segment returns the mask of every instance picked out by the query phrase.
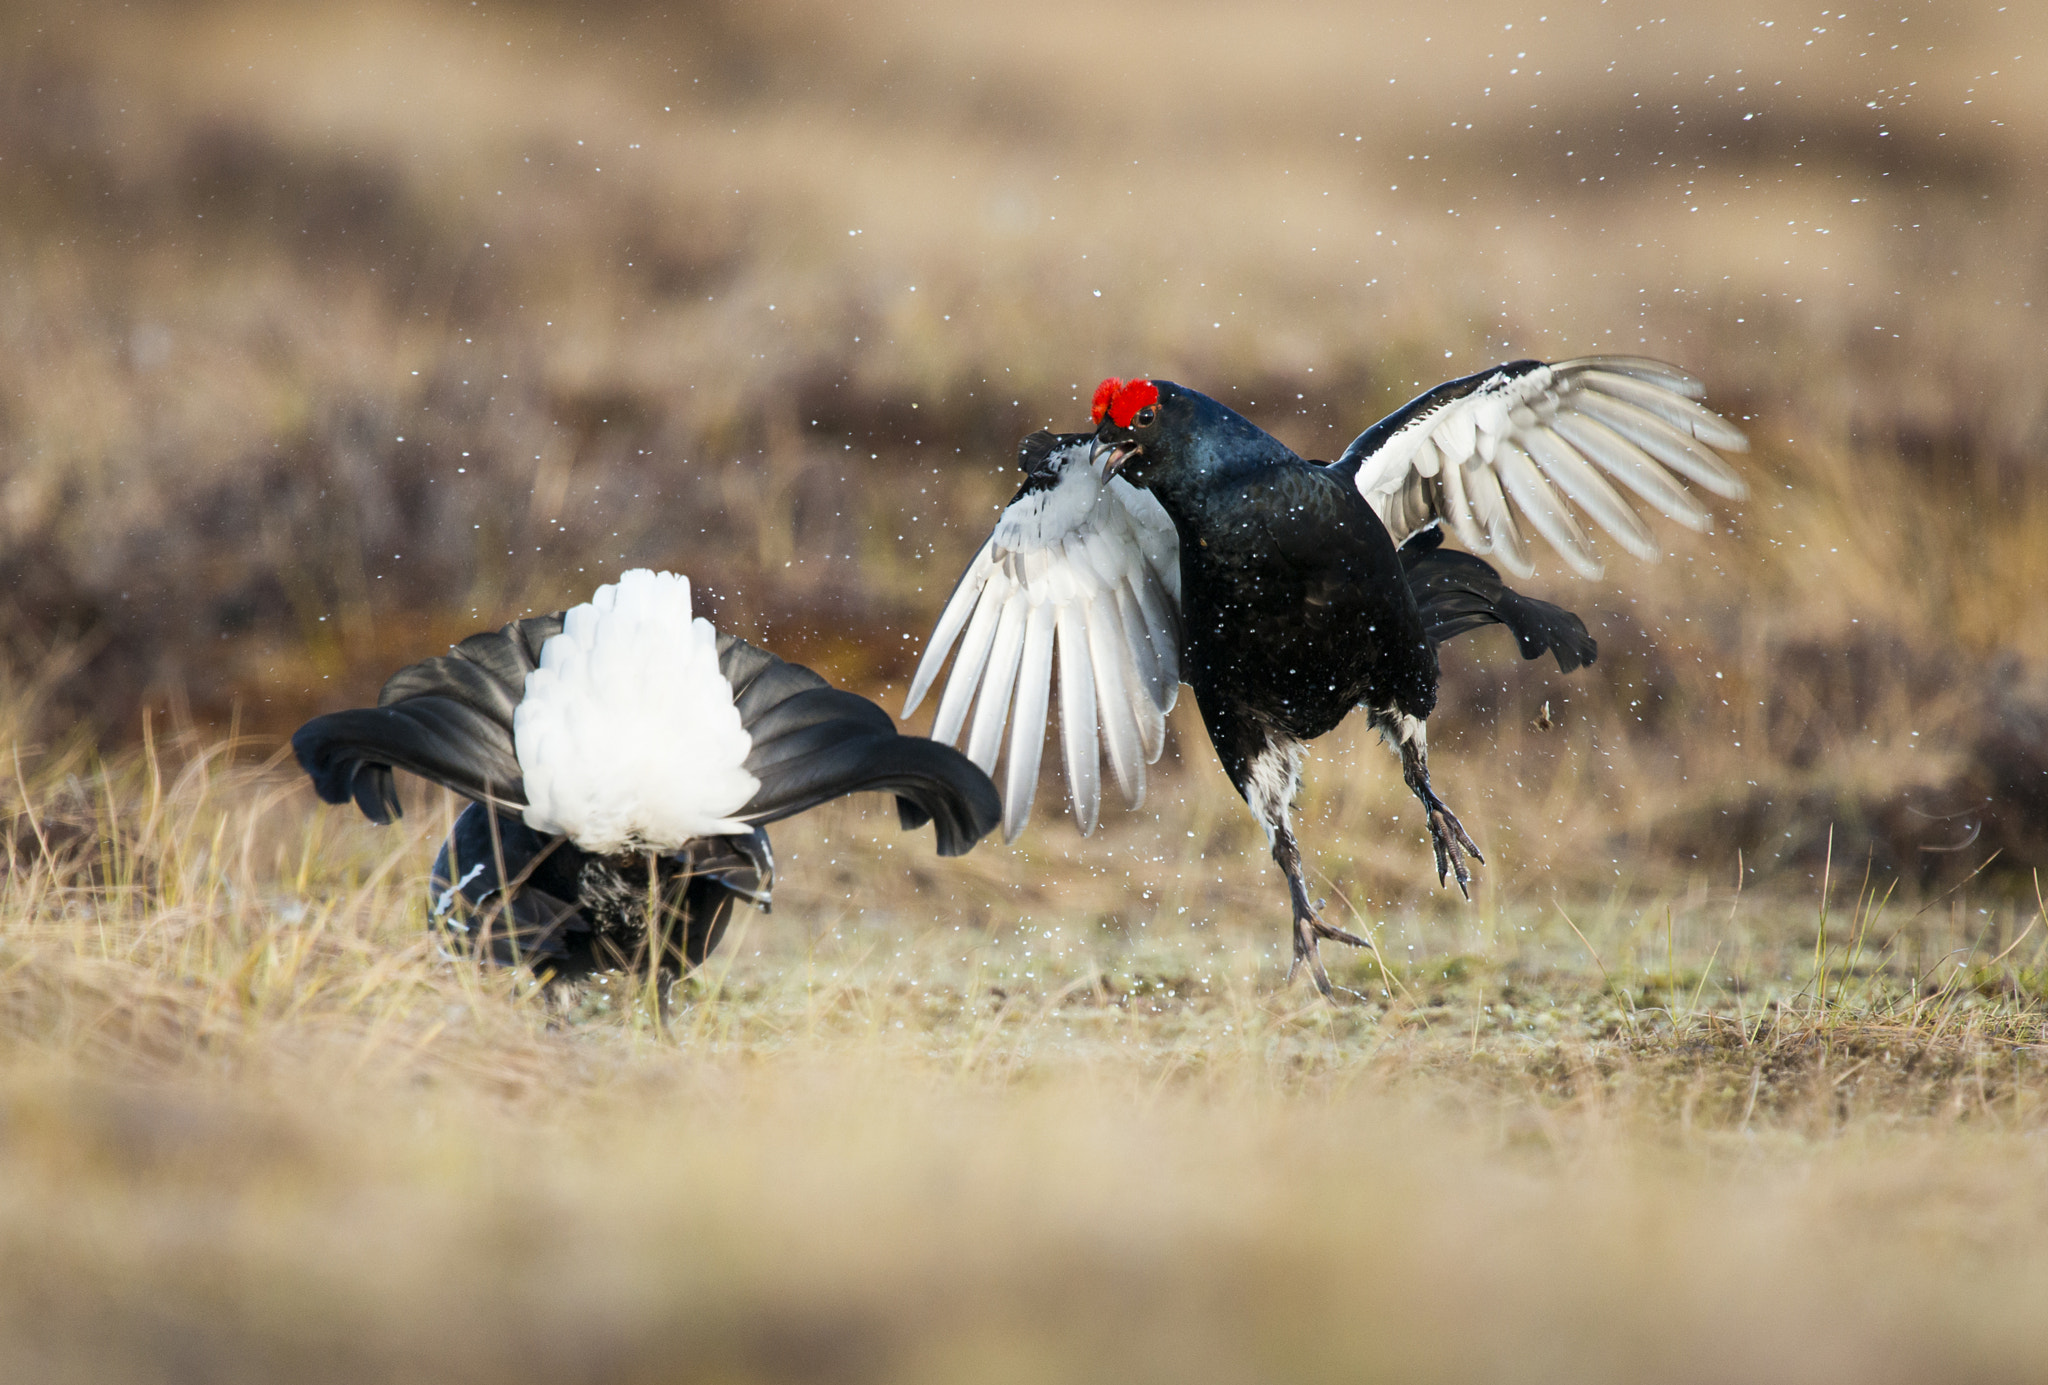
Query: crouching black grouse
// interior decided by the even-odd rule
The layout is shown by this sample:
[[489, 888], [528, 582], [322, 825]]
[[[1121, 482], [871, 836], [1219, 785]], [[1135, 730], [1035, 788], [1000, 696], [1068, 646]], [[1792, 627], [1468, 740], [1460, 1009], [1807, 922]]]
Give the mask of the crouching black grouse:
[[293, 748], [323, 801], [355, 804], [380, 825], [400, 815], [392, 768], [403, 768], [470, 798], [434, 865], [434, 914], [490, 958], [567, 979], [599, 970], [652, 967], [664, 977], [697, 965], [717, 946], [737, 899], [768, 908], [774, 867], [765, 825], [858, 790], [893, 792], [906, 829], [932, 822], [940, 855], [963, 854], [996, 824], [1001, 806], [988, 776], [951, 747], [900, 734], [876, 705], [693, 617], [686, 577], [634, 570], [566, 613], [521, 620], [465, 640], [446, 655], [403, 668], [385, 684], [377, 706], [317, 716], [294, 733]]
[[1365, 432], [1332, 464], [1307, 461], [1220, 402], [1166, 380], [1103, 381], [1094, 398], [1095, 434], [1036, 434], [1022, 445], [1026, 481], [945, 606], [908, 696], [907, 717], [928, 691], [957, 640], [961, 648], [938, 709], [933, 736], [951, 744], [966, 727], [968, 758], [993, 773], [1009, 726], [1003, 827], [1012, 839], [1029, 818], [1050, 702], [1056, 648], [1063, 749], [1074, 810], [1084, 832], [1093, 830], [1099, 805], [1098, 728], [1114, 777], [1135, 806], [1183, 677], [1192, 688], [1222, 766], [1266, 830], [1291, 892], [1295, 961], [1330, 995], [1317, 940], [1369, 943], [1323, 922], [1309, 902], [1290, 818], [1304, 746], [1360, 707], [1400, 756], [1406, 783], [1423, 805], [1439, 875], [1466, 887], [1480, 850], [1430, 784], [1425, 729], [1438, 689], [1437, 643], [1487, 622], [1507, 625], [1528, 659], [1550, 649], [1566, 672], [1595, 658], [1595, 644], [1576, 615], [1508, 589], [1487, 562], [1440, 547], [1445, 531], [1524, 577], [1534, 570], [1521, 524], [1528, 523], [1582, 576], [1601, 571], [1574, 503], [1632, 554], [1655, 557], [1653, 537], [1614, 481], [1687, 526], [1704, 529], [1708, 515], [1679, 478], [1731, 499], [1746, 494], [1742, 481], [1710, 447], [1743, 450], [1743, 435], [1695, 402], [1702, 387], [1672, 367], [1637, 358], [1598, 357], [1555, 364], [1519, 360], [1433, 388]]

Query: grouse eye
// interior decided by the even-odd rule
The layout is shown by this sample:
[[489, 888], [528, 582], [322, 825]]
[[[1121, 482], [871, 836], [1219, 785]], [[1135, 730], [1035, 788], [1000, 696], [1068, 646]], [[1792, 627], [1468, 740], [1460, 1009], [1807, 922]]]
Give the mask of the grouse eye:
[[1156, 408], [1149, 406], [1138, 411], [1134, 417], [1134, 425], [1141, 427], [1150, 426], [1156, 419]]

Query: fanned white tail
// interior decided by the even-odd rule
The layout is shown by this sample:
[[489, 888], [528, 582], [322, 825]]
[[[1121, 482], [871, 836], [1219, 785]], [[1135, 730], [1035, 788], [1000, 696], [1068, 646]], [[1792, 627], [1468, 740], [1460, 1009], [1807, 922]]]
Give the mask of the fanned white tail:
[[734, 814], [748, 802], [760, 784], [743, 766], [752, 745], [719, 665], [714, 627], [693, 615], [687, 577], [637, 568], [566, 613], [562, 632], [547, 641], [514, 715], [514, 739], [528, 803], [523, 819], [537, 831], [566, 834], [584, 850], [603, 853], [632, 849], [670, 850], [694, 838], [749, 830]]

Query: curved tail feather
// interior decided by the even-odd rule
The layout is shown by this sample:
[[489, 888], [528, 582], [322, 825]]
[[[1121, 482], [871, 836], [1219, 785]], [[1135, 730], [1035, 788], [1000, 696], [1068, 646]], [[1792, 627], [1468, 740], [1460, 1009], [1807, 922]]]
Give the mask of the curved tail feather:
[[517, 809], [525, 804], [521, 777], [509, 727], [450, 697], [424, 695], [390, 707], [351, 709], [314, 718], [293, 734], [293, 749], [323, 802], [339, 804], [354, 800], [369, 820], [385, 825], [404, 814], [393, 781], [393, 768], [401, 768], [448, 787], [478, 803], [488, 801]]
[[1523, 595], [1507, 587], [1494, 567], [1473, 555], [1440, 547], [1443, 536], [1440, 528], [1432, 527], [1419, 532], [1399, 550], [1408, 585], [1422, 613], [1426, 633], [1434, 646], [1486, 624], [1504, 624], [1515, 637], [1523, 659], [1534, 659], [1549, 650], [1564, 673], [1595, 662], [1598, 645], [1577, 615], [1546, 601]]
[[526, 675], [538, 667], [545, 642], [563, 630], [562, 613], [513, 621], [495, 631], [481, 632], [463, 639], [450, 653], [409, 665], [388, 678], [379, 695], [380, 708], [423, 696], [451, 696], [510, 728], [514, 710], [524, 695]]
[[469, 636], [449, 653], [402, 668], [384, 683], [377, 708], [352, 709], [313, 718], [292, 735], [293, 751], [324, 802], [339, 804], [354, 800], [369, 820], [385, 825], [404, 814], [391, 771], [400, 767], [478, 801], [516, 809], [525, 807], [523, 782], [514, 747], [512, 714], [523, 694], [525, 674], [537, 666], [541, 646], [562, 627], [559, 614], [513, 622], [496, 631]]
[[[821, 676], [728, 634], [718, 636], [720, 671], [733, 686], [740, 719], [752, 742], [744, 767], [761, 785], [737, 816], [753, 825], [772, 823], [851, 792], [894, 792], [905, 829], [933, 822], [941, 855], [962, 855], [1000, 821], [1000, 800], [989, 778], [952, 747], [898, 733], [887, 713], [863, 697], [831, 687]], [[402, 768], [471, 798], [517, 811], [527, 805], [513, 738], [513, 715], [545, 641], [562, 629], [560, 615], [524, 619], [465, 639], [449, 653], [405, 667], [387, 681], [375, 709], [353, 709], [314, 718], [293, 734], [293, 748], [323, 801], [339, 804], [353, 799], [371, 821], [385, 824], [402, 815], [392, 770]]]
[[833, 688], [809, 669], [782, 661], [734, 638], [731, 650], [721, 650], [728, 677], [734, 681], [743, 722], [754, 743], [745, 765], [761, 786], [738, 815], [746, 821], [765, 825], [848, 793], [874, 790], [894, 793], [906, 829], [933, 822], [940, 855], [962, 855], [1000, 821], [1000, 799], [989, 777], [955, 749], [927, 739], [898, 734], [890, 717], [866, 698]]

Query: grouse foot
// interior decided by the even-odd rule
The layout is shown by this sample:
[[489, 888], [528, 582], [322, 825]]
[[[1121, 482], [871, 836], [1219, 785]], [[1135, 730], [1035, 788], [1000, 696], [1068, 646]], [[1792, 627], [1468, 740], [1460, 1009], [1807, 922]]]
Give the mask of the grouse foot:
[[1398, 749], [1402, 759], [1404, 780], [1424, 807], [1441, 886], [1454, 874], [1462, 894], [1469, 899], [1470, 872], [1465, 863], [1466, 858], [1484, 865], [1483, 856], [1457, 817], [1432, 789], [1428, 772], [1426, 749], [1419, 722], [1412, 722], [1410, 732], [1398, 740]]
[[1318, 942], [1324, 938], [1368, 949], [1377, 956], [1377, 950], [1371, 940], [1324, 923], [1311, 911], [1305, 913], [1296, 910], [1293, 927], [1294, 941], [1293, 956], [1286, 980], [1290, 984], [1305, 961], [1317, 990], [1327, 999], [1336, 1000], [1336, 992], [1319, 955]]
[[1468, 899], [1471, 874], [1463, 859], [1468, 856], [1474, 861], [1484, 864], [1483, 856], [1457, 817], [1426, 785], [1419, 795], [1426, 809], [1440, 885], [1445, 884], [1447, 875], [1454, 872], [1462, 894]]
[[1276, 826], [1273, 855], [1287, 879], [1293, 915], [1293, 954], [1286, 980], [1290, 985], [1305, 961], [1318, 991], [1327, 999], [1336, 1000], [1336, 991], [1319, 956], [1318, 943], [1325, 938], [1378, 952], [1371, 940], [1324, 923], [1309, 902], [1301, 871], [1299, 850], [1289, 826], [1284, 822]]

